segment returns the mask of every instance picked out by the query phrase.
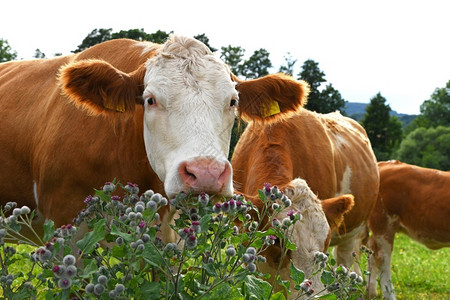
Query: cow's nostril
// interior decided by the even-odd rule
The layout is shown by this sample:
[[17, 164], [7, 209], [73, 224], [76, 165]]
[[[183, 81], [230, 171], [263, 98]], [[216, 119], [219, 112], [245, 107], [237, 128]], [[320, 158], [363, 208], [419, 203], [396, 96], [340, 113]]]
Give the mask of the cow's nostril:
[[194, 179], [195, 181], [197, 178], [194, 173], [190, 172], [189, 171], [187, 165], [185, 168], [185, 174], [190, 177]]

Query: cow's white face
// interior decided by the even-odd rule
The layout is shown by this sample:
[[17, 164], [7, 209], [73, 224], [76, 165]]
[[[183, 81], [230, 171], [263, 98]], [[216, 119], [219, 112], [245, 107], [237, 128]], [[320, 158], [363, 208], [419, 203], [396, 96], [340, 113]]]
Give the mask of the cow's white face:
[[201, 191], [231, 195], [233, 191], [231, 166], [227, 158], [232, 128], [236, 115], [238, 95], [226, 65], [212, 54], [206, 46], [196, 40], [180, 37], [167, 42], [159, 54], [147, 63], [144, 81], [144, 138], [148, 158], [153, 169], [165, 185], [165, 190], [169, 197], [181, 191], [188, 192], [190, 188], [197, 192]]
[[[302, 216], [302, 220], [295, 223], [289, 240], [296, 245], [296, 250], [290, 252], [290, 261], [284, 262], [284, 267], [278, 272], [284, 281], [290, 279], [290, 270], [289, 266], [291, 262], [298, 268], [304, 271], [307, 279], [311, 279], [313, 283], [312, 287], [316, 292], [322, 290], [323, 286], [320, 280], [320, 273], [313, 275], [318, 269], [318, 264], [315, 264], [314, 256], [318, 252], [324, 251], [328, 246], [327, 242], [330, 231], [326, 216], [317, 197], [310, 189], [305, 180], [298, 178], [290, 182], [290, 187], [285, 190], [286, 195], [292, 200], [292, 206], [280, 212], [276, 217], [280, 221], [285, 218], [289, 218], [289, 214], [296, 212], [301, 212]], [[269, 247], [267, 258], [267, 263], [259, 266], [260, 270], [265, 273], [276, 274], [279, 266], [279, 257], [281, 252], [276, 249], [271, 250]], [[292, 298], [298, 295], [294, 294]]]

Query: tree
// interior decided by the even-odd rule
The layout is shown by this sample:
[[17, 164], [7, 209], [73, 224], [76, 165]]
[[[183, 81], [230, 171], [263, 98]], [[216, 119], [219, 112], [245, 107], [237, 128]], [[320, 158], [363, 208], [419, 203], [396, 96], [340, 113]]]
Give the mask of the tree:
[[131, 29], [126, 31], [122, 30], [116, 33], [112, 33], [111, 38], [112, 39], [126, 38], [135, 40], [140, 41], [149, 41], [154, 43], [163, 44], [168, 38], [170, 33], [168, 33], [164, 31], [158, 30], [157, 32], [150, 34], [146, 33], [143, 29]]
[[226, 46], [228, 47], [221, 47], [221, 54], [220, 56], [223, 61], [229, 66], [233, 74], [237, 76], [243, 76], [242, 72], [243, 70], [243, 65], [241, 62], [243, 57], [245, 53], [245, 50], [241, 47], [240, 46], [234, 47], [230, 45]]
[[40, 49], [36, 49], [35, 52], [35, 53], [33, 57], [38, 59], [42, 59], [46, 57], [45, 53], [41, 52]]
[[284, 54], [285, 64], [280, 66], [279, 71], [280, 72], [281, 72], [288, 75], [293, 76], [294, 68], [295, 63], [296, 65], [297, 59], [293, 60], [292, 57], [292, 55], [288, 52], [285, 56]]
[[144, 41], [149, 40], [149, 34], [148, 34], [142, 29], [131, 29], [126, 31], [122, 30], [118, 32], [114, 33], [111, 34], [111, 39], [127, 38], [140, 41]]
[[159, 30], [154, 33], [149, 34], [148, 37], [148, 41], [159, 44], [164, 44], [167, 40], [168, 39], [170, 34], [174, 32], [172, 31], [171, 31], [168, 33], [164, 31]]
[[17, 58], [17, 52], [12, 50], [7, 40], [1, 39], [0, 37], [0, 63], [9, 61], [14, 60]]
[[111, 39], [112, 37], [111, 33], [112, 29], [113, 28], [108, 28], [110, 29], [95, 29], [90, 33], [88, 35], [82, 42], [78, 47], [76, 50], [72, 51], [74, 53], [80, 52], [90, 47], [100, 43]]
[[269, 74], [269, 68], [273, 67], [269, 57], [270, 53], [265, 49], [261, 48], [261, 49], [254, 51], [253, 55], [246, 61], [244, 62], [243, 66], [242, 75], [248, 78], [258, 78]]
[[424, 167], [433, 168], [448, 171], [450, 170], [450, 127], [439, 126], [435, 128], [418, 128], [407, 135], [401, 143], [396, 155], [398, 159], [408, 163]]
[[319, 69], [318, 63], [310, 59], [305, 61], [299, 74], [298, 73], [299, 78], [309, 83], [310, 87], [310, 92], [306, 106], [307, 109], [321, 113], [326, 113], [333, 112], [337, 110], [344, 112], [344, 109], [346, 101], [342, 98], [339, 92], [330, 84], [325, 87], [321, 92], [319, 89], [321, 84], [326, 82], [325, 73]]
[[366, 108], [366, 113], [361, 122], [366, 131], [375, 154], [378, 160], [386, 160], [392, 158], [391, 156], [398, 147], [402, 139], [403, 132], [402, 131], [402, 125], [396, 116], [390, 116], [391, 107], [385, 103], [386, 99], [379, 93], [371, 99], [370, 103]]
[[338, 90], [337, 90], [333, 87], [331, 83], [330, 83], [321, 91], [319, 95], [319, 99], [318, 103], [320, 103], [320, 107], [318, 107], [318, 110], [323, 113], [333, 112], [337, 110], [343, 111], [346, 102], [342, 97]]
[[209, 38], [203, 33], [204, 34], [200, 34], [193, 37], [206, 45], [210, 50], [212, 52], [216, 52], [218, 49], [215, 48], [210, 46], [209, 42]]
[[424, 101], [420, 107], [421, 114], [414, 122], [417, 127], [436, 127], [441, 125], [444, 126], [450, 126], [450, 79], [443, 88], [436, 88], [429, 100]]

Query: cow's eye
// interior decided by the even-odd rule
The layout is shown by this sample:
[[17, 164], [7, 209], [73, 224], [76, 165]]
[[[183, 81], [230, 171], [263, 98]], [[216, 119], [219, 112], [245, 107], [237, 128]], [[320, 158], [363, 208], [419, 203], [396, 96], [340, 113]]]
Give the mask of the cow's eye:
[[230, 107], [237, 106], [238, 104], [238, 100], [236, 99], [231, 99], [230, 103]]
[[157, 104], [156, 103], [156, 99], [155, 101], [154, 97], [150, 97], [146, 99], [146, 101], [149, 106]]

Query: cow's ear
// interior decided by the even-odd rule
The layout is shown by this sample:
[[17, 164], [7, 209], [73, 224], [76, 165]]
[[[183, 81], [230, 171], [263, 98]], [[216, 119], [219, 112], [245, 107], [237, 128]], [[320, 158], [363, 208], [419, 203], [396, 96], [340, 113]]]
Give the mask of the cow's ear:
[[134, 72], [127, 74], [117, 69], [107, 62], [100, 60], [83, 60], [77, 62], [71, 63], [61, 68], [59, 76], [60, 85], [65, 95], [78, 106], [87, 110], [94, 115], [115, 112], [133, 112], [137, 103], [142, 103], [143, 79], [145, 72], [145, 66], [143, 65]]
[[296, 80], [290, 76], [279, 73], [279, 74], [268, 75], [262, 78], [244, 81], [239, 80], [236, 76], [232, 75], [232, 80], [237, 82], [236, 88], [239, 92], [239, 111], [242, 118], [247, 121], [257, 121], [268, 122], [284, 118], [290, 114], [299, 111], [306, 103], [309, 92], [309, 86], [306, 82]]
[[337, 229], [342, 223], [344, 219], [344, 215], [351, 210], [354, 205], [354, 196], [350, 194], [347, 194], [336, 197], [323, 200], [321, 202], [322, 207], [325, 214], [331, 230]]

